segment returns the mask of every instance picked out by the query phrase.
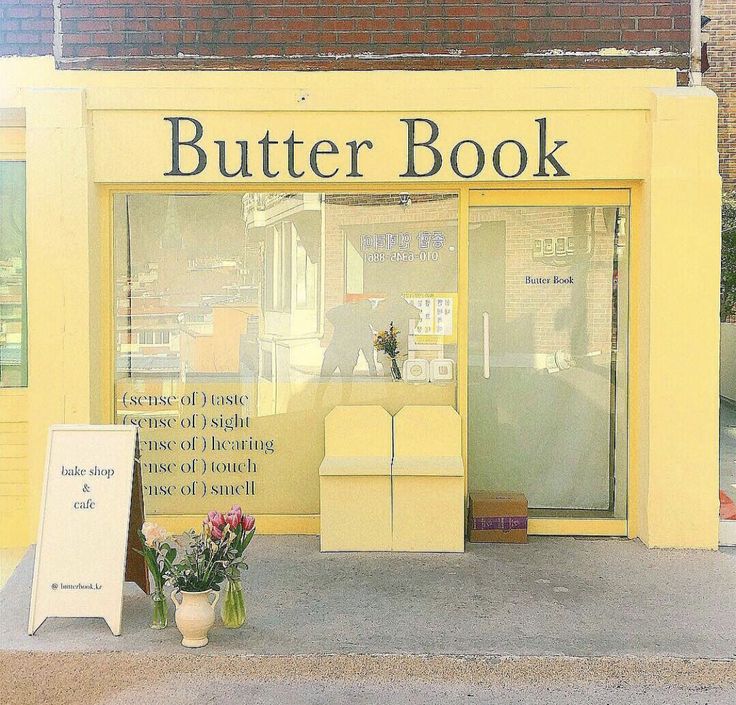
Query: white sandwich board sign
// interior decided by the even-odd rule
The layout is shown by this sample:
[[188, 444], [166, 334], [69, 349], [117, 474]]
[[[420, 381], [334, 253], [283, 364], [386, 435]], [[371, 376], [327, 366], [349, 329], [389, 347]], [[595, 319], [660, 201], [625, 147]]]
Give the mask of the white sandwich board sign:
[[137, 427], [126, 425], [57, 425], [50, 427], [36, 551], [28, 630], [33, 635], [47, 617], [102, 617], [116, 636], [121, 633], [122, 599], [132, 486], [136, 451]]

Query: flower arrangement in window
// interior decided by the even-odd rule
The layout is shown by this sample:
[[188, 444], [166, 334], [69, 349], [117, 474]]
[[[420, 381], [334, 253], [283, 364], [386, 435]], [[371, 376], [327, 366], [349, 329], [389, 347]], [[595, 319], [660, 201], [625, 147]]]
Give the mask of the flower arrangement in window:
[[400, 353], [398, 346], [398, 340], [397, 336], [399, 332], [394, 326], [393, 321], [391, 321], [388, 330], [377, 332], [374, 337], [374, 346], [377, 351], [382, 352], [390, 358], [391, 362], [391, 373], [394, 380], [402, 380], [401, 372], [397, 360]]

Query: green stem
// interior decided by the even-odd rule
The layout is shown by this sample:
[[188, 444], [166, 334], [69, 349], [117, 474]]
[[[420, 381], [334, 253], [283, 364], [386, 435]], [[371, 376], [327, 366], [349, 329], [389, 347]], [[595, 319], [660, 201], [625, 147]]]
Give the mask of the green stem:
[[165, 594], [162, 589], [157, 589], [153, 594], [152, 598], [153, 606], [153, 610], [151, 628], [156, 629], [164, 629], [168, 624], [168, 605]]
[[224, 626], [228, 628], [239, 628], [244, 624], [246, 615], [242, 586], [239, 579], [232, 579], [228, 577], [224, 590], [225, 590], [221, 611], [221, 616]]

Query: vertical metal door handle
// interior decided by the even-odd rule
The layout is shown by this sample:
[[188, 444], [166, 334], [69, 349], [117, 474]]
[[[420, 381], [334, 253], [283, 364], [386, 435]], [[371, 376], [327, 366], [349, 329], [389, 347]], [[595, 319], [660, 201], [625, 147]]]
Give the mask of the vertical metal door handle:
[[483, 375], [485, 379], [490, 379], [490, 320], [488, 312], [483, 312], [483, 351], [484, 355], [483, 368]]

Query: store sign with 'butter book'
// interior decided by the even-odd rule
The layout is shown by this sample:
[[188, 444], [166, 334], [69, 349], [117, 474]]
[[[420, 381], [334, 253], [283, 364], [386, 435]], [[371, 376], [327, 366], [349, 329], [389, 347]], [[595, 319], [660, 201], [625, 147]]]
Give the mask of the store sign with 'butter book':
[[[139, 525], [142, 520], [142, 497], [137, 459], [137, 428], [130, 426], [91, 426], [57, 425], [50, 428], [36, 552], [28, 631], [32, 636], [47, 617], [102, 617], [116, 636], [121, 633], [122, 595], [127, 553], [129, 573], [138, 555], [130, 551], [131, 523]], [[145, 570], [131, 577], [146, 589]]]

